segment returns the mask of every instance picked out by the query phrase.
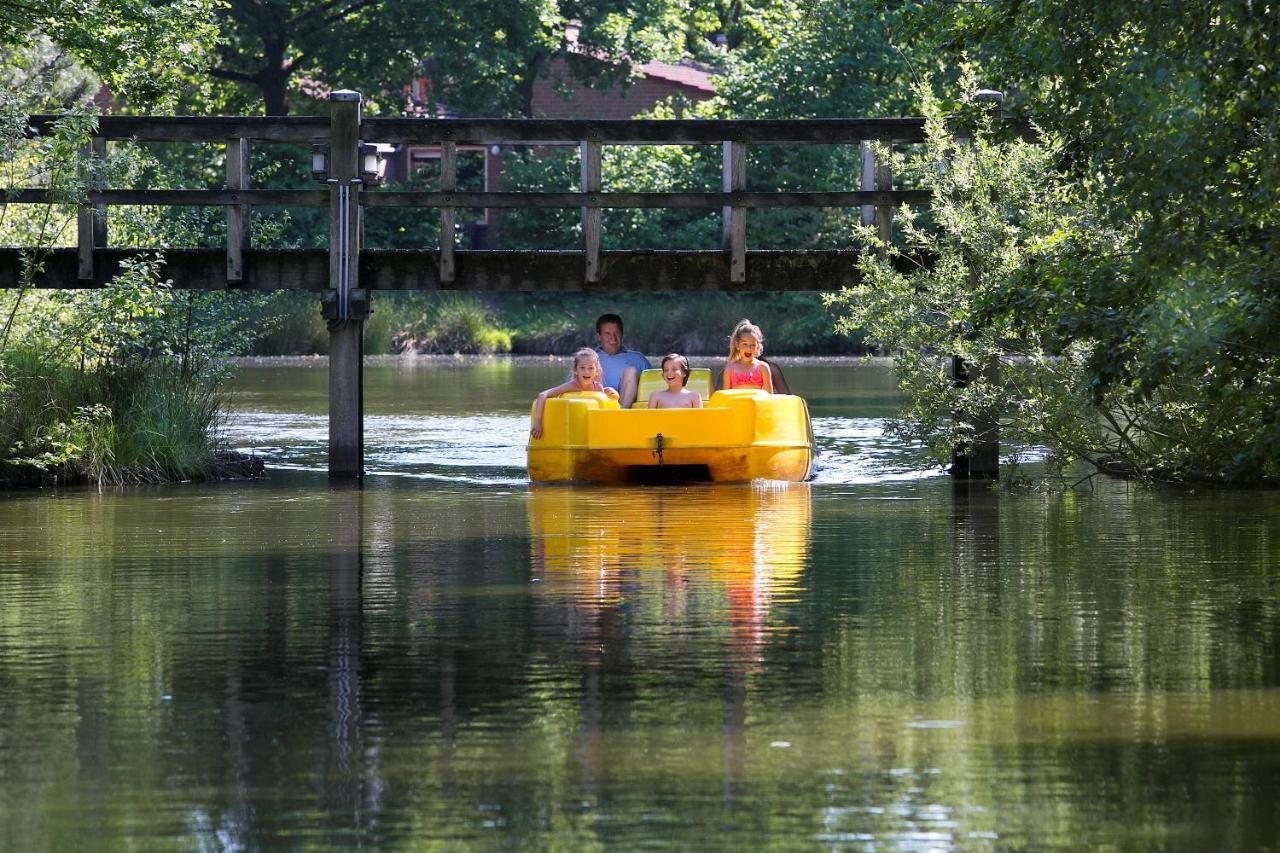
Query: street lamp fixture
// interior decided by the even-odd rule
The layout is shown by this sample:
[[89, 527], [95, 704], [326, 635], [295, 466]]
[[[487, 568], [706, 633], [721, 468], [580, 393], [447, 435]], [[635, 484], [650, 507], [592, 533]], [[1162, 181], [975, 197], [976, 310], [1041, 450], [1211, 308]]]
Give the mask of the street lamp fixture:
[[325, 182], [328, 177], [328, 164], [329, 148], [328, 144], [316, 143], [312, 145], [311, 162], [311, 171], [313, 179], [319, 182]]
[[377, 184], [381, 178], [382, 157], [376, 145], [362, 142], [359, 147], [360, 155], [360, 177], [365, 184]]

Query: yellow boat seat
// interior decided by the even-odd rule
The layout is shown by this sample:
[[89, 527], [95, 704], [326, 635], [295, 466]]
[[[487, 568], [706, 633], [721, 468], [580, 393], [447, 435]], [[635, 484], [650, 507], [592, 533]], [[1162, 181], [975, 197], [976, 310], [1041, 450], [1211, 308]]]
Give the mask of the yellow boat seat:
[[[643, 371], [639, 379], [636, 407], [647, 407], [649, 397], [652, 392], [666, 390], [666, 383], [660, 369], [651, 368]], [[712, 392], [711, 370], [707, 368], [691, 368], [688, 381], [685, 387], [698, 393], [704, 402], [708, 400]]]

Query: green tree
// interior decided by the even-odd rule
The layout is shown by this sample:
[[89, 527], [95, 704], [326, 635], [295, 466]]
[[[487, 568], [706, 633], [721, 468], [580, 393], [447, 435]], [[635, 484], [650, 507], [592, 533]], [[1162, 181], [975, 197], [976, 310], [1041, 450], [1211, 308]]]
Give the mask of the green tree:
[[[1275, 405], [1274, 391], [1216, 381], [1150, 384], [1143, 376], [1149, 362], [1161, 356], [1146, 349], [1164, 323], [1166, 348], [1195, 346], [1184, 338], [1222, 314], [1194, 290], [1170, 293], [1149, 312], [1146, 345], [1111, 350], [1108, 338], [1082, 334], [1083, 327], [1107, 332], [1102, 311], [1084, 302], [1083, 291], [1106, 280], [1122, 291], [1133, 277], [1129, 264], [1142, 235], [1136, 225], [1106, 226], [1095, 195], [1060, 173], [1063, 139], [1047, 133], [1038, 144], [1004, 138], [991, 114], [974, 117], [973, 79], [955, 111], [948, 112], [926, 87], [920, 90], [930, 138], [926, 150], [901, 162], [934, 194], [927, 221], [907, 213], [901, 246], [882, 246], [868, 228], [861, 236], [868, 249], [884, 249], [884, 258], [870, 250], [860, 264], [863, 281], [835, 298], [846, 328], [862, 328], [871, 341], [899, 352], [899, 377], [908, 402], [894, 428], [901, 435], [926, 442], [940, 461], [972, 437], [968, 419], [955, 413], [989, 412], [1001, 422], [1004, 439], [1016, 447], [1047, 446], [1056, 466], [1082, 460], [1100, 471], [1171, 480], [1259, 480], [1280, 476], [1278, 457], [1267, 450], [1271, 426], [1265, 413]], [[972, 365], [1003, 364], [1002, 376], [987, 371], [962, 388], [946, 373], [943, 356], [953, 353]], [[1115, 380], [1100, 383], [1097, 366], [1105, 359], [1115, 365]], [[905, 255], [930, 259], [913, 271], [899, 272]]]
[[[267, 114], [280, 116], [290, 111], [289, 93], [298, 90], [303, 79], [328, 88], [358, 88], [370, 97], [375, 109], [396, 111], [402, 104], [401, 89], [417, 71], [432, 79], [432, 98], [470, 114], [530, 115], [533, 84], [557, 55], [568, 61], [571, 73], [584, 81], [625, 82], [632, 63], [679, 53], [687, 30], [688, 5], [676, 0], [649, 0], [639, 3], [506, 0], [470, 5], [427, 0], [394, 3], [387, 0], [233, 0], [218, 13], [223, 36], [208, 74], [257, 93], [241, 107], [260, 98]], [[579, 22], [578, 48], [570, 49], [563, 36], [568, 21]], [[233, 103], [235, 99], [223, 93], [223, 101]]]
[[21, 0], [0, 4], [0, 46], [19, 51], [44, 36], [100, 78], [113, 94], [130, 102], [153, 106], [172, 98], [185, 71], [209, 50], [217, 32], [212, 20], [213, 0], [177, 0], [159, 4], [145, 0]]
[[1011, 109], [1027, 114], [1063, 140], [1058, 163], [1098, 213], [1098, 224], [1134, 235], [1122, 249], [1082, 237], [1048, 262], [1028, 271], [1016, 295], [1024, 310], [1052, 315], [1061, 339], [1092, 342], [1084, 360], [1095, 400], [1122, 389], [1150, 406], [1162, 401], [1184, 407], [1173, 435], [1199, 435], [1206, 458], [1192, 468], [1248, 480], [1273, 467], [1280, 453], [1280, 226], [1275, 194], [1280, 178], [1280, 42], [1275, 36], [1276, 4], [1246, 0], [1197, 0], [1173, 4], [1044, 2], [1032, 5], [998, 0], [990, 3], [920, 6], [917, 27], [953, 58], [976, 47], [986, 83], [1009, 89]]

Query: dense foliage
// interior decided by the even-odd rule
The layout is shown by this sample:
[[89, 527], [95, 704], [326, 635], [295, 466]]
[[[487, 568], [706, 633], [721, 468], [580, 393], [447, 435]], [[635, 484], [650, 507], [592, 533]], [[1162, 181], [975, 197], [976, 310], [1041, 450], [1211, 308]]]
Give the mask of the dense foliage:
[[[984, 77], [1010, 90], [1014, 109], [1027, 113], [1063, 142], [1056, 162], [1093, 215], [1092, 227], [1060, 230], [1059, 250], [1030, 264], [990, 310], [1024, 318], [1050, 317], [1056, 340], [1081, 347], [1091, 402], [1105, 414], [1116, 397], [1147, 411], [1165, 412], [1147, 434], [1163, 436], [1170, 449], [1152, 458], [1151, 466], [1173, 477], [1275, 478], [1280, 454], [1280, 236], [1276, 190], [1280, 183], [1280, 44], [1275, 34], [1276, 3], [1247, 0], [1198, 0], [1175, 4], [1050, 2], [1031, 5], [998, 0], [981, 4], [949, 4], [932, 9], [919, 25], [955, 57], [964, 50], [978, 50]], [[1121, 244], [1109, 238], [1110, 232], [1128, 236]]]
[[[42, 292], [28, 288], [0, 291], [0, 481], [36, 482], [49, 479], [127, 482], [207, 477], [225, 469], [217, 435], [220, 406], [217, 390], [227, 353], [243, 350], [254, 335], [244, 303], [221, 295], [172, 290], [164, 279], [162, 254], [131, 261], [107, 287], [97, 290]], [[0, 80], [4, 120], [0, 132], [4, 187], [45, 186], [60, 204], [33, 206], [6, 204], [0, 209], [0, 243], [25, 247], [23, 278], [42, 264], [47, 250], [74, 240], [75, 205], [93, 188], [134, 185], [159, 166], [158, 159], [127, 145], [114, 146], [105, 160], [91, 160], [80, 154], [95, 126], [88, 102], [105, 82], [114, 97], [154, 111], [176, 102], [179, 82], [201, 64], [217, 32], [209, 3], [197, 0], [158, 5], [125, 0], [111, 3], [36, 3], [0, 8]], [[128, 245], [191, 246], [205, 229], [203, 222], [158, 211], [122, 209], [111, 220], [112, 239]], [[63, 112], [52, 132], [27, 140], [26, 115], [41, 110]]]
[[[1240, 362], [1221, 372], [1194, 362], [1196, 350], [1225, 348], [1211, 339], [1238, 311], [1232, 298], [1215, 305], [1195, 272], [1171, 275], [1121, 344], [1107, 333], [1124, 322], [1122, 290], [1135, 286], [1133, 266], [1143, 236], [1139, 222], [1110, 223], [1099, 196], [1060, 173], [1063, 143], [1054, 133], [1035, 144], [1003, 137], [991, 115], [975, 116], [971, 97], [949, 114], [927, 88], [920, 89], [929, 129], [929, 146], [899, 166], [913, 171], [934, 194], [926, 226], [907, 216], [899, 245], [882, 246], [869, 229], [860, 236], [870, 250], [860, 266], [865, 279], [836, 298], [846, 328], [863, 330], [874, 343], [899, 351], [898, 366], [908, 405], [895, 425], [899, 433], [928, 443], [941, 462], [973, 436], [975, 414], [994, 415], [1013, 444], [1046, 446], [1057, 469], [1079, 459], [1102, 471], [1160, 479], [1252, 481], [1277, 479], [1280, 467], [1274, 444], [1277, 357], [1255, 350], [1252, 370]], [[955, 384], [942, 358], [950, 353], [977, 367], [968, 386]], [[930, 260], [910, 273], [899, 273], [891, 261], [905, 252]], [[1154, 380], [1152, 367], [1159, 360], [1183, 362]]]

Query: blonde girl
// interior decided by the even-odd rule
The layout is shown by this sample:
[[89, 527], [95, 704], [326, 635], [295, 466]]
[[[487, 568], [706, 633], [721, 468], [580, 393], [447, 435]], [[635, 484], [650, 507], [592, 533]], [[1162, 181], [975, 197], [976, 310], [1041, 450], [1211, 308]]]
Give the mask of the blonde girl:
[[603, 385], [601, 381], [602, 371], [598, 355], [594, 349], [584, 347], [574, 353], [571, 379], [563, 384], [540, 392], [537, 397], [531, 421], [530, 435], [536, 439], [542, 436], [542, 418], [546, 400], [566, 393], [578, 391], [592, 391], [603, 392], [612, 399], [618, 399], [618, 392]]
[[759, 388], [774, 394], [771, 367], [758, 357], [763, 354], [764, 338], [760, 328], [746, 319], [742, 319], [735, 327], [730, 337], [729, 356], [728, 362], [722, 375], [721, 389], [746, 388]]

